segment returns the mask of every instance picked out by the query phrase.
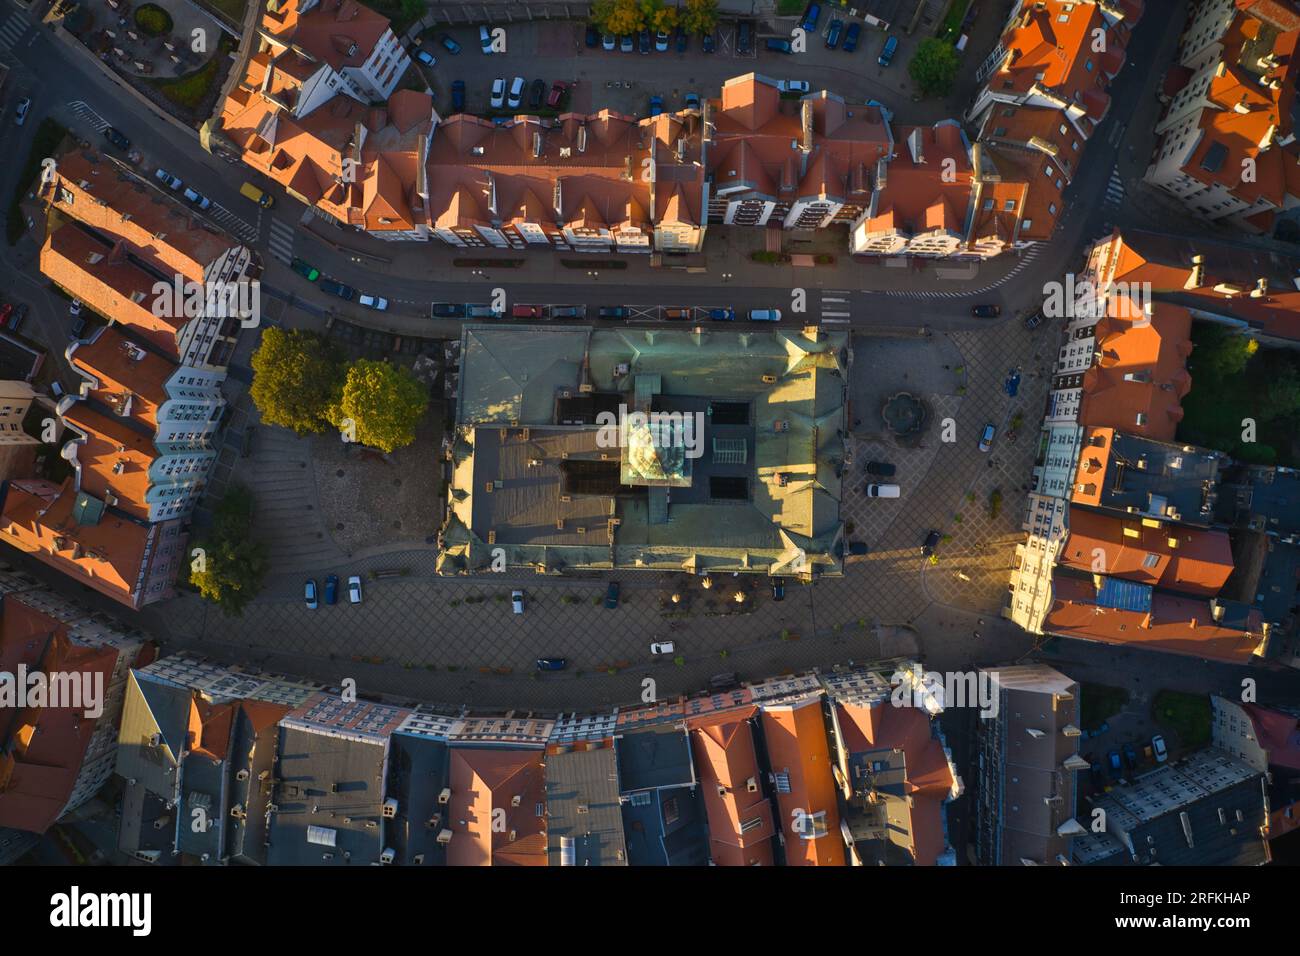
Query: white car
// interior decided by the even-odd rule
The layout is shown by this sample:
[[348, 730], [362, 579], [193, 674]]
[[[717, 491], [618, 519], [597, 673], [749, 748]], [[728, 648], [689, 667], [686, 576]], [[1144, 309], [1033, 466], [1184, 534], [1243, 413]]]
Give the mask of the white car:
[[512, 609], [514, 614], [519, 615], [524, 614], [524, 592], [521, 590], [512, 590], [511, 597]]
[[167, 171], [161, 167], [156, 170], [155, 177], [156, 179], [174, 191], [182, 188], [183, 184], [179, 178], [172, 175]]
[[810, 85], [808, 81], [802, 80], [782, 80], [777, 82], [779, 91], [785, 93], [800, 93], [805, 94], [810, 92]]
[[650, 646], [650, 650], [653, 655], [670, 655], [674, 653], [675, 647], [673, 641], [661, 641], [659, 642], [653, 642]]
[[1152, 738], [1152, 748], [1155, 758], [1158, 763], [1166, 762], [1168, 758], [1168, 754], [1167, 747], [1162, 735], [1157, 735]]
[[499, 109], [504, 105], [505, 99], [505, 83], [504, 78], [499, 77], [494, 80], [492, 86], [490, 104], [493, 109]]
[[350, 603], [354, 604], [358, 604], [362, 603], [362, 582], [359, 576], [354, 575], [349, 577], [347, 582], [349, 599]]
[[359, 297], [359, 303], [362, 305], [378, 311], [385, 311], [388, 307], [388, 300], [385, 298], [364, 294]]
[[207, 210], [211, 205], [211, 201], [206, 197], [199, 193], [191, 187], [186, 187], [183, 192], [186, 199], [195, 204], [201, 209]]
[[516, 76], [512, 81], [507, 104], [510, 109], [518, 108], [521, 104], [525, 81], [522, 76]]

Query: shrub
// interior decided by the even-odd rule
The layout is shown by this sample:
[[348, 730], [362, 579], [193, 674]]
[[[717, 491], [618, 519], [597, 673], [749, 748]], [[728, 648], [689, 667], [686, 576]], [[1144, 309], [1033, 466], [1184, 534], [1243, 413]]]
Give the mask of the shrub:
[[154, 4], [144, 4], [136, 9], [134, 16], [136, 26], [147, 35], [155, 37], [166, 35], [172, 31], [174, 24], [169, 12]]

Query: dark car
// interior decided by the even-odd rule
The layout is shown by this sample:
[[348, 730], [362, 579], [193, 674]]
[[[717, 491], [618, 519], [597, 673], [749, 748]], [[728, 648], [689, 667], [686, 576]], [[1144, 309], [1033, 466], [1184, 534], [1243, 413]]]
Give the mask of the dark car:
[[547, 89], [545, 82], [540, 78], [534, 80], [530, 88], [529, 103], [529, 109], [539, 109], [544, 101]]
[[587, 25], [585, 32], [585, 44], [587, 48], [595, 49], [599, 46], [601, 38], [598, 29], [593, 25]]
[[961, 29], [965, 30], [973, 24], [979, 13], [979, 6], [976, 4], [972, 4], [965, 16], [962, 23]]
[[899, 45], [899, 41], [897, 36], [890, 36], [886, 41], [882, 50], [878, 57], [878, 65], [886, 68], [890, 65]]
[[847, 53], [855, 52], [861, 31], [861, 25], [855, 21], [850, 23], [845, 34], [842, 50]]
[[1001, 312], [1000, 306], [993, 304], [982, 304], [971, 307], [971, 313], [973, 317], [982, 318], [994, 318], [999, 316]]
[[646, 29], [639, 32], [638, 43], [638, 47], [640, 54], [645, 55], [649, 54], [651, 50], [652, 41], [650, 32]]
[[680, 25], [676, 32], [676, 52], [681, 53], [687, 52], [689, 45], [689, 39], [688, 35]]
[[742, 55], [748, 55], [751, 51], [751, 46], [753, 29], [750, 21], [740, 21], [738, 25], [737, 32], [736, 48], [738, 53]]
[[707, 54], [714, 53], [716, 46], [715, 34], [711, 32], [702, 36], [702, 44], [703, 52]]
[[431, 67], [436, 66], [436, 58], [424, 50], [417, 47], [413, 47], [410, 52], [413, 57], [421, 63]]
[[736, 317], [733, 309], [727, 308], [713, 308], [708, 310], [708, 319], [716, 321], [734, 321]]
[[453, 318], [464, 318], [467, 310], [463, 304], [445, 303], [433, 303], [431, 309], [432, 317]]
[[831, 21], [825, 40], [825, 49], [836, 49], [842, 36], [844, 25], [842, 20], [835, 19]]
[[1120, 777], [1122, 773], [1122, 768], [1120, 751], [1113, 749], [1107, 754], [1108, 763], [1112, 776], [1116, 778]]
[[337, 575], [331, 573], [325, 580], [324, 596], [326, 605], [336, 605], [338, 596], [338, 585], [339, 581]]
[[295, 256], [291, 261], [290, 266], [291, 270], [308, 280], [314, 282], [319, 279], [320, 275], [319, 271], [304, 260]]
[[1124, 762], [1128, 770], [1132, 771], [1136, 769], [1138, 765], [1138, 757], [1135, 749], [1132, 743], [1125, 743], [1122, 747], [1122, 753]]
[[357, 294], [356, 290], [352, 287], [340, 283], [335, 280], [327, 278], [322, 278], [319, 283], [319, 287], [322, 291], [348, 301], [355, 299]]
[[23, 324], [28, 311], [28, 306], [25, 304], [19, 304], [13, 310], [8, 320], [8, 328], [12, 331], [16, 332], [20, 330]]
[[108, 141], [114, 146], [124, 151], [130, 149], [130, 140], [112, 126], [108, 126], [103, 130], [103, 134]]
[[896, 466], [888, 462], [872, 460], [867, 462], [865, 468], [866, 473], [872, 475], [880, 477], [893, 477], [896, 473]]
[[547, 101], [548, 107], [557, 109], [559, 108], [568, 89], [568, 83], [558, 80], [553, 83]]
[[857, 541], [849, 541], [848, 552], [851, 555], [865, 555], [869, 553], [869, 547], [865, 542]]
[[606, 319], [619, 319], [626, 318], [628, 314], [628, 310], [623, 307], [600, 307], [598, 311], [599, 318]]
[[450, 54], [457, 55], [461, 52], [461, 48], [460, 44], [447, 34], [442, 32], [438, 38], [440, 43]]
[[564, 670], [567, 666], [567, 660], [564, 658], [539, 658], [536, 662], [537, 669], [545, 671], [555, 671]]
[[922, 555], [928, 557], [933, 555], [937, 546], [940, 542], [942, 538], [941, 532], [937, 530], [930, 530], [923, 543], [922, 550]]
[[774, 601], [783, 601], [785, 596], [785, 579], [782, 577], [773, 577], [771, 581], [772, 596]]
[[818, 3], [809, 3], [805, 10], [800, 24], [801, 28], [807, 32], [811, 32], [815, 30], [820, 16], [820, 7]]
[[1004, 390], [1009, 397], [1016, 397], [1021, 380], [1021, 373], [1012, 369], [1004, 383]]
[[1103, 769], [1101, 764], [1096, 758], [1095, 754], [1090, 752], [1084, 758], [1089, 764], [1089, 773], [1092, 784], [1095, 788], [1100, 789], [1104, 786], [1104, 782]]
[[649, 98], [648, 107], [648, 115], [652, 117], [660, 115], [663, 111], [663, 101], [661, 96], [654, 95]]
[[711, 677], [709, 682], [711, 690], [718, 691], [727, 691], [739, 685], [738, 675], [734, 672], [723, 672], [725, 673], [716, 674]]
[[1027, 330], [1032, 331], [1040, 326], [1044, 320], [1041, 311], [1030, 315], [1025, 319], [1024, 324]]
[[779, 52], [790, 54], [794, 51], [790, 40], [775, 38], [770, 38], [765, 41], [765, 48], [770, 51]]
[[619, 606], [620, 590], [620, 586], [618, 582], [612, 581], [608, 583], [604, 603], [605, 608], [610, 609], [615, 609]]
[[457, 112], [463, 112], [465, 108], [465, 97], [466, 85], [463, 80], [454, 80], [451, 86], [451, 97], [453, 110]]

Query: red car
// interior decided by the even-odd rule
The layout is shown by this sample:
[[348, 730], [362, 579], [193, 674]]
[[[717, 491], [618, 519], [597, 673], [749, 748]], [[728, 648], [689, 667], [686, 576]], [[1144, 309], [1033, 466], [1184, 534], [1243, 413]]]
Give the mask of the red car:
[[547, 106], [551, 108], [559, 108], [563, 98], [568, 89], [569, 84], [562, 81], [556, 80], [552, 86], [547, 101]]
[[0, 306], [0, 325], [8, 324], [7, 323], [13, 311], [14, 306], [10, 303], [7, 302]]
[[519, 318], [543, 318], [543, 308], [539, 305], [516, 305], [512, 307], [512, 317]]

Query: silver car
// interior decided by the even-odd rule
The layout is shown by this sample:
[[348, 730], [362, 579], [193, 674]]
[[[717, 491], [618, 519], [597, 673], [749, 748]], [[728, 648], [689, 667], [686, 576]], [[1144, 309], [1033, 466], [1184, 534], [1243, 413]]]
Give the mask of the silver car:
[[513, 109], [518, 108], [521, 104], [525, 82], [524, 78], [520, 76], [516, 76], [512, 81], [507, 104], [509, 108]]

